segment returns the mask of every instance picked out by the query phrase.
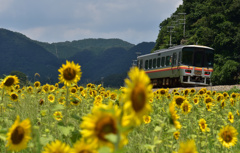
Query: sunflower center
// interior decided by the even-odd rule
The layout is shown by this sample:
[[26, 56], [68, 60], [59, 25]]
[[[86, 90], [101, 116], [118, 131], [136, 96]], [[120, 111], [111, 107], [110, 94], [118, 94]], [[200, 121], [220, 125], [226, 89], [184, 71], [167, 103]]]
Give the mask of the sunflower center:
[[176, 104], [179, 106], [181, 106], [182, 102], [183, 104], [184, 99], [180, 97], [181, 98], [176, 98]]
[[23, 127], [19, 126], [17, 126], [14, 130], [12, 134], [11, 135], [11, 139], [13, 144], [17, 144], [21, 143], [24, 137], [24, 131]]
[[203, 129], [205, 129], [205, 123], [201, 123], [202, 130]]
[[19, 98], [18, 97], [16, 94], [12, 94], [11, 97], [14, 101], [15, 100]]
[[229, 142], [231, 142], [232, 138], [233, 138], [231, 132], [227, 131], [224, 131], [222, 135], [222, 137], [224, 140], [224, 141], [228, 143]]
[[82, 150], [78, 153], [93, 153], [90, 151], [86, 150]]
[[183, 111], [186, 112], [188, 112], [188, 104], [185, 104], [183, 107]]
[[161, 90], [160, 94], [161, 93], [163, 95], [166, 93], [165, 90]]
[[210, 103], [211, 101], [210, 97], [209, 99], [208, 97], [206, 100], [206, 103]]
[[14, 84], [14, 78], [11, 77], [9, 78], [4, 82], [4, 86], [10, 87], [11, 86]]
[[139, 84], [136, 85], [132, 92], [131, 97], [132, 105], [133, 109], [137, 112], [141, 110], [142, 110], [142, 109], [145, 105], [147, 96], [146, 98], [146, 95], [145, 90], [143, 85], [139, 83]]
[[64, 69], [63, 74], [65, 80], [73, 80], [74, 79], [76, 75], [76, 71], [73, 69], [69, 67], [69, 68]]
[[194, 99], [194, 103], [198, 103], [198, 99]]
[[104, 141], [108, 141], [105, 137], [105, 135], [112, 133], [115, 134], [117, 133], [116, 123], [115, 122], [111, 117], [107, 116], [108, 117], [105, 117], [99, 120], [96, 124], [95, 130], [97, 134], [98, 138]]

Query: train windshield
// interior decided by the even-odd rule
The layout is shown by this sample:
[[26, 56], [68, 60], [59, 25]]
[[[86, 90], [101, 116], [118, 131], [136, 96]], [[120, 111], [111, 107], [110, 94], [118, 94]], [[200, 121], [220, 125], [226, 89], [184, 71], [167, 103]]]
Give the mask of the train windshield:
[[203, 48], [191, 47], [184, 47], [182, 51], [182, 64], [191, 66], [202, 67], [213, 67], [214, 53], [214, 51], [210, 49]]

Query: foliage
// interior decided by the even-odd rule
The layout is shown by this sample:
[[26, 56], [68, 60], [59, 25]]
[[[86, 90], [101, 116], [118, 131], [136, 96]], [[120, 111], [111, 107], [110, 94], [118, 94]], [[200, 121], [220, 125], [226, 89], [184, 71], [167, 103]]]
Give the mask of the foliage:
[[26, 86], [28, 81], [27, 79], [27, 75], [25, 73], [18, 71], [13, 71], [9, 73], [11, 74], [9, 75], [16, 75], [20, 81], [20, 85], [22, 86]]
[[[228, 0], [224, 1], [210, 0], [203, 1], [191, 0], [183, 0], [183, 4], [179, 6], [173, 14], [174, 15], [178, 15], [178, 19], [183, 19], [183, 17], [177, 13], [186, 13], [186, 36], [187, 37], [183, 38], [183, 25], [179, 24], [173, 29], [175, 32], [172, 37], [173, 44], [179, 45], [183, 39], [188, 42], [185, 44], [196, 44], [203, 45], [211, 47], [215, 49], [215, 54], [218, 54], [224, 57], [228, 57], [233, 61], [223, 61], [228, 63], [222, 64], [216, 60], [214, 67], [216, 71], [214, 75], [214, 84], [230, 84], [239, 83], [238, 79], [229, 80], [228, 77], [232, 78], [237, 77], [237, 72], [239, 77], [240, 49], [240, 42], [239, 44], [240, 36], [240, 22], [239, 18], [240, 14], [240, 0]], [[160, 23], [160, 29], [157, 41], [155, 46], [152, 51], [168, 47], [169, 41], [169, 34], [167, 31], [167, 26], [171, 26], [175, 20], [177, 19], [173, 16], [169, 18]], [[220, 80], [215, 79], [222, 74]], [[177, 20], [179, 23], [184, 21]]]

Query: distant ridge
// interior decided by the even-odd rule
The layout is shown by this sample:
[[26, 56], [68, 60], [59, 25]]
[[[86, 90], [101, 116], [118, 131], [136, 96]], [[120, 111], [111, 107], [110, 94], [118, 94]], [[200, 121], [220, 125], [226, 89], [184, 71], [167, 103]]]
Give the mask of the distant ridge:
[[[58, 82], [58, 70], [62, 65], [66, 63], [66, 60], [73, 61], [81, 65], [82, 77], [79, 83], [81, 84], [92, 83], [102, 79], [102, 77], [114, 76], [115, 77], [123, 73], [127, 73], [132, 64], [132, 60], [136, 60], [136, 52], [143, 52], [141, 54], [150, 53], [155, 44], [154, 42], [146, 42], [135, 45], [119, 39], [87, 39], [69, 42], [70, 41], [49, 44], [49, 43], [32, 40], [21, 33], [11, 31], [6, 29], [0, 28], [0, 64], [2, 65], [0, 71], [0, 76], [9, 75], [11, 71], [19, 71], [25, 73], [31, 82], [37, 81], [33, 78], [35, 73], [39, 73], [41, 78], [36, 78], [43, 84], [48, 83], [52, 84]], [[117, 82], [117, 85], [122, 83]], [[110, 85], [114, 87], [114, 84]]]

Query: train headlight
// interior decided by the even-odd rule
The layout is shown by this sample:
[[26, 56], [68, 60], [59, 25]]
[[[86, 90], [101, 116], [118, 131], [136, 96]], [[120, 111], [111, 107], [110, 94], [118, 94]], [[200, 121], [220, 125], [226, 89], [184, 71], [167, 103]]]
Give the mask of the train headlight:
[[185, 73], [189, 73], [190, 75], [191, 71], [192, 70], [185, 70]]

